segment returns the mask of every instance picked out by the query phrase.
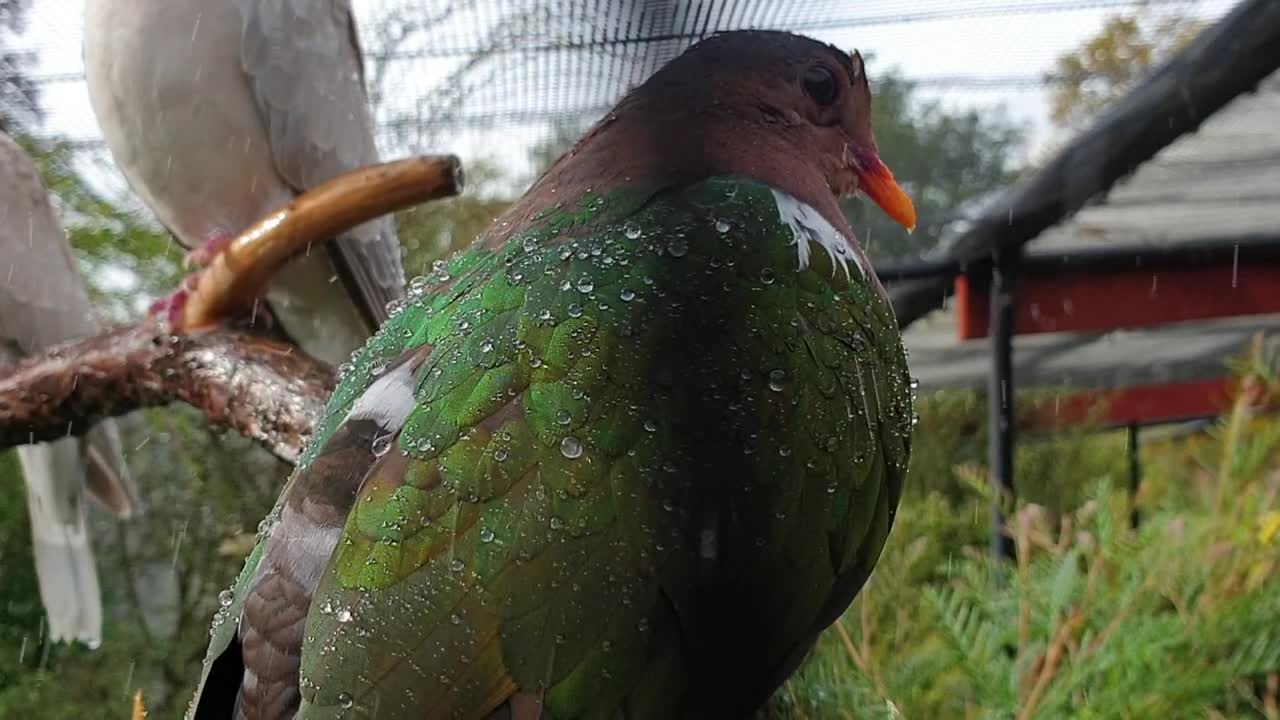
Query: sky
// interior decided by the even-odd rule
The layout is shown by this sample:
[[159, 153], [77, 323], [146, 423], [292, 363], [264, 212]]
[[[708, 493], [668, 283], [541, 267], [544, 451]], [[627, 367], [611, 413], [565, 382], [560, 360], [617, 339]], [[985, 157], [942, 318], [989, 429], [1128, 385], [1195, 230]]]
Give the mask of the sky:
[[[1047, 117], [1047, 93], [1042, 85], [1027, 82], [1049, 71], [1056, 56], [1077, 46], [1100, 28], [1107, 17], [1125, 9], [1113, 0], [1082, 0], [1072, 3], [1049, 0], [1018, 2], [994, 0], [915, 0], [908, 2], [861, 0], [852, 11], [848, 3], [814, 0], [813, 7], [839, 7], [838, 12], [859, 22], [857, 27], [815, 27], [806, 33], [827, 42], [871, 56], [870, 72], [892, 68], [923, 83], [919, 97], [939, 100], [948, 108], [999, 108], [1029, 132], [1023, 160], [1037, 157], [1057, 136]], [[22, 45], [40, 51], [39, 76], [53, 81], [43, 84], [43, 100], [47, 115], [46, 132], [92, 141], [99, 136], [83, 83], [75, 79], [83, 71], [80, 48], [82, 0], [36, 0]], [[543, 134], [542, 124], [531, 126], [505, 125], [498, 128], [467, 128], [436, 142], [449, 147], [412, 148], [418, 151], [446, 151], [458, 153], [464, 161], [482, 158], [499, 161], [518, 170], [526, 164], [527, 148]], [[455, 57], [397, 61], [388, 69], [382, 117], [413, 108], [416, 99], [436, 87], [461, 60]], [[398, 5], [414, 2], [419, 9], [441, 4], [442, 0], [353, 0], [366, 39], [375, 19]], [[1225, 0], [1154, 0], [1158, 9], [1179, 8], [1211, 19], [1221, 15], [1233, 4]], [[123, 184], [108, 178], [114, 173], [106, 153], [97, 151], [94, 165], [123, 193]], [[403, 150], [383, 147], [387, 154], [403, 154]], [[990, 85], [975, 87], [975, 79]]]

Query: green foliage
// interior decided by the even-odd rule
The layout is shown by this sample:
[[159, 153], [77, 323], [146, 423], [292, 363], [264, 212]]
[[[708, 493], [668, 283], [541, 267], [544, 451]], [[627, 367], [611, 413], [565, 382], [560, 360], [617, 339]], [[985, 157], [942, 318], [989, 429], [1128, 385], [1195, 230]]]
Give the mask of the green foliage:
[[125, 718], [134, 689], [142, 687], [154, 717], [177, 717], [187, 705], [199, 673], [210, 620], [218, 605], [218, 596], [239, 570], [248, 541], [282, 485], [288, 470], [244, 439], [210, 433], [200, 415], [185, 408], [173, 407], [139, 413], [126, 426], [127, 457], [148, 508], [144, 517], [119, 522], [95, 511], [91, 519], [105, 606], [104, 643], [98, 650], [49, 643], [42, 633], [42, 617], [32, 560], [26, 505], [13, 452], [0, 456], [0, 589], [0, 718]]
[[30, 641], [32, 630], [40, 625], [43, 613], [40, 606], [34, 568], [31, 558], [30, 528], [16, 452], [0, 452], [0, 620], [0, 689], [12, 685], [27, 669], [40, 662], [39, 644]]
[[[1274, 718], [1280, 669], [1280, 567], [1277, 563], [1280, 419], [1253, 417], [1242, 399], [1211, 433], [1150, 443], [1144, 447], [1143, 523], [1136, 531], [1129, 528], [1130, 497], [1106, 466], [1078, 466], [1090, 454], [1072, 446], [1089, 447], [1118, 461], [1115, 440], [1104, 436], [1045, 443], [1018, 458], [1019, 477], [1034, 481], [1039, 465], [1072, 465], [1075, 478], [1095, 478], [1084, 499], [1055, 507], [1022, 501], [1008, 525], [1017, 546], [1017, 564], [993, 563], [985, 550], [989, 498], [977, 469], [949, 467], [932, 441], [956, 448], [948, 426], [972, 416], [970, 399], [941, 397], [924, 400], [910, 478], [916, 489], [906, 497], [877, 572], [839, 624], [826, 633], [806, 665], [775, 698], [767, 714], [772, 718]], [[1275, 377], [1254, 368], [1243, 386], [1277, 397]], [[920, 488], [921, 474], [950, 476], [951, 482]]]
[[42, 142], [21, 133], [15, 138], [36, 163], [55, 209], [68, 234], [91, 299], [104, 322], [111, 323], [137, 319], [145, 309], [147, 300], [164, 294], [177, 284], [183, 273], [181, 262], [184, 252], [168, 233], [159, 230], [136, 213], [122, 208], [103, 198], [85, 181], [76, 168], [76, 149], [65, 141]]
[[136, 318], [145, 309], [145, 299], [159, 297], [177, 284], [182, 274], [181, 259], [184, 252], [166, 232], [160, 231], [134, 213], [120, 208], [99, 196], [76, 171], [74, 165], [74, 149], [66, 143], [58, 142], [48, 146], [28, 148], [39, 164], [44, 182], [61, 208], [61, 215], [78, 258], [82, 275], [87, 279], [90, 295], [109, 321], [118, 322]]
[[502, 170], [491, 164], [480, 162], [468, 164], [466, 171], [467, 189], [461, 196], [418, 206], [399, 214], [397, 218], [399, 236], [402, 244], [406, 276], [410, 278], [430, 273], [433, 262], [446, 258], [466, 247], [513, 201], [496, 190], [502, 179]]

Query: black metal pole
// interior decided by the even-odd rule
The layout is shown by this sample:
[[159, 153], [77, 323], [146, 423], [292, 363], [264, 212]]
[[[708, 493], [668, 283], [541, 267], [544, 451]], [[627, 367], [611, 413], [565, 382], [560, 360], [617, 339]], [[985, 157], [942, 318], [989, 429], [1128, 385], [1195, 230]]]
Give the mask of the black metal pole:
[[1136, 423], [1131, 423], [1127, 429], [1129, 464], [1129, 490], [1131, 506], [1130, 519], [1131, 528], [1135, 529], [1139, 526], [1140, 518], [1137, 502], [1141, 479], [1141, 469], [1139, 427]]
[[1021, 248], [997, 252], [992, 271], [990, 293], [990, 330], [992, 363], [988, 389], [989, 431], [989, 462], [993, 495], [991, 511], [991, 550], [996, 559], [1015, 559], [1014, 540], [1004, 532], [1004, 507], [1010, 506], [1015, 496], [1014, 481], [1014, 445], [1015, 441], [1014, 394], [1015, 390], [1012, 353], [1014, 294]]

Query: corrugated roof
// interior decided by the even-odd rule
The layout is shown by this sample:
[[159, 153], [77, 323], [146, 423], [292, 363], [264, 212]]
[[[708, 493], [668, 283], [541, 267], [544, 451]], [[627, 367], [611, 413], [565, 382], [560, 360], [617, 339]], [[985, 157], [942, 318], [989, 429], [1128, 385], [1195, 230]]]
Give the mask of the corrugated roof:
[[1239, 239], [1258, 234], [1280, 235], [1280, 70], [1267, 78], [1255, 94], [1241, 95], [1205, 122], [1199, 131], [1177, 140], [1138, 170], [1131, 178], [1115, 186], [1103, 202], [1085, 208], [1071, 219], [1048, 230], [1025, 247], [1028, 254], [1051, 255], [1086, 249], [1116, 250], [1182, 244], [1233, 243]]
[[[1253, 235], [1280, 235], [1280, 70], [1261, 83], [1257, 93], [1240, 96], [1205, 122], [1199, 131], [1175, 141], [1109, 193], [1108, 197], [1040, 235], [1025, 247], [1028, 254], [1050, 256], [1105, 249], [1116, 252], [1182, 244], [1230, 244]], [[1243, 352], [1254, 332], [1280, 330], [1280, 315], [1262, 315], [1098, 333], [1056, 333], [1020, 336], [1014, 338], [1015, 377], [1018, 387], [1069, 386], [1088, 388], [1108, 388], [1222, 377], [1227, 372], [1226, 359]], [[943, 309], [912, 325], [904, 335], [914, 372], [925, 389], [984, 387], [990, 371], [990, 340], [956, 341], [955, 312]]]

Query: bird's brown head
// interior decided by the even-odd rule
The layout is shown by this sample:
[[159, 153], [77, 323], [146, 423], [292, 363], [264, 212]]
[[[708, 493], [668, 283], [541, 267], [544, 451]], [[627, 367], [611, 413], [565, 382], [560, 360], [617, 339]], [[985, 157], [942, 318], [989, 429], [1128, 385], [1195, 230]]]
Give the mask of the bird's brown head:
[[[801, 175], [809, 168], [820, 173], [832, 194], [839, 199], [863, 192], [898, 223], [912, 230], [916, 219], [913, 205], [880, 158], [871, 126], [871, 93], [862, 57], [805, 37], [782, 32], [746, 31], [718, 34], [694, 46], [646, 83], [663, 94], [682, 94], [689, 107], [704, 106], [702, 112], [709, 115], [727, 115], [734, 119], [743, 138], [761, 150], [770, 148], [769, 156], [786, 174]], [[750, 153], [753, 148], [747, 145], [738, 151]]]
[[537, 208], [588, 189], [601, 191], [622, 185], [658, 188], [719, 175], [741, 175], [788, 193], [822, 213], [835, 227], [848, 228], [836, 200], [862, 192], [908, 230], [915, 226], [915, 208], [879, 156], [871, 126], [871, 94], [861, 56], [799, 35], [770, 31], [736, 31], [716, 35], [699, 42], [630, 92], [617, 106], [544, 174], [509, 216], [516, 227]]

